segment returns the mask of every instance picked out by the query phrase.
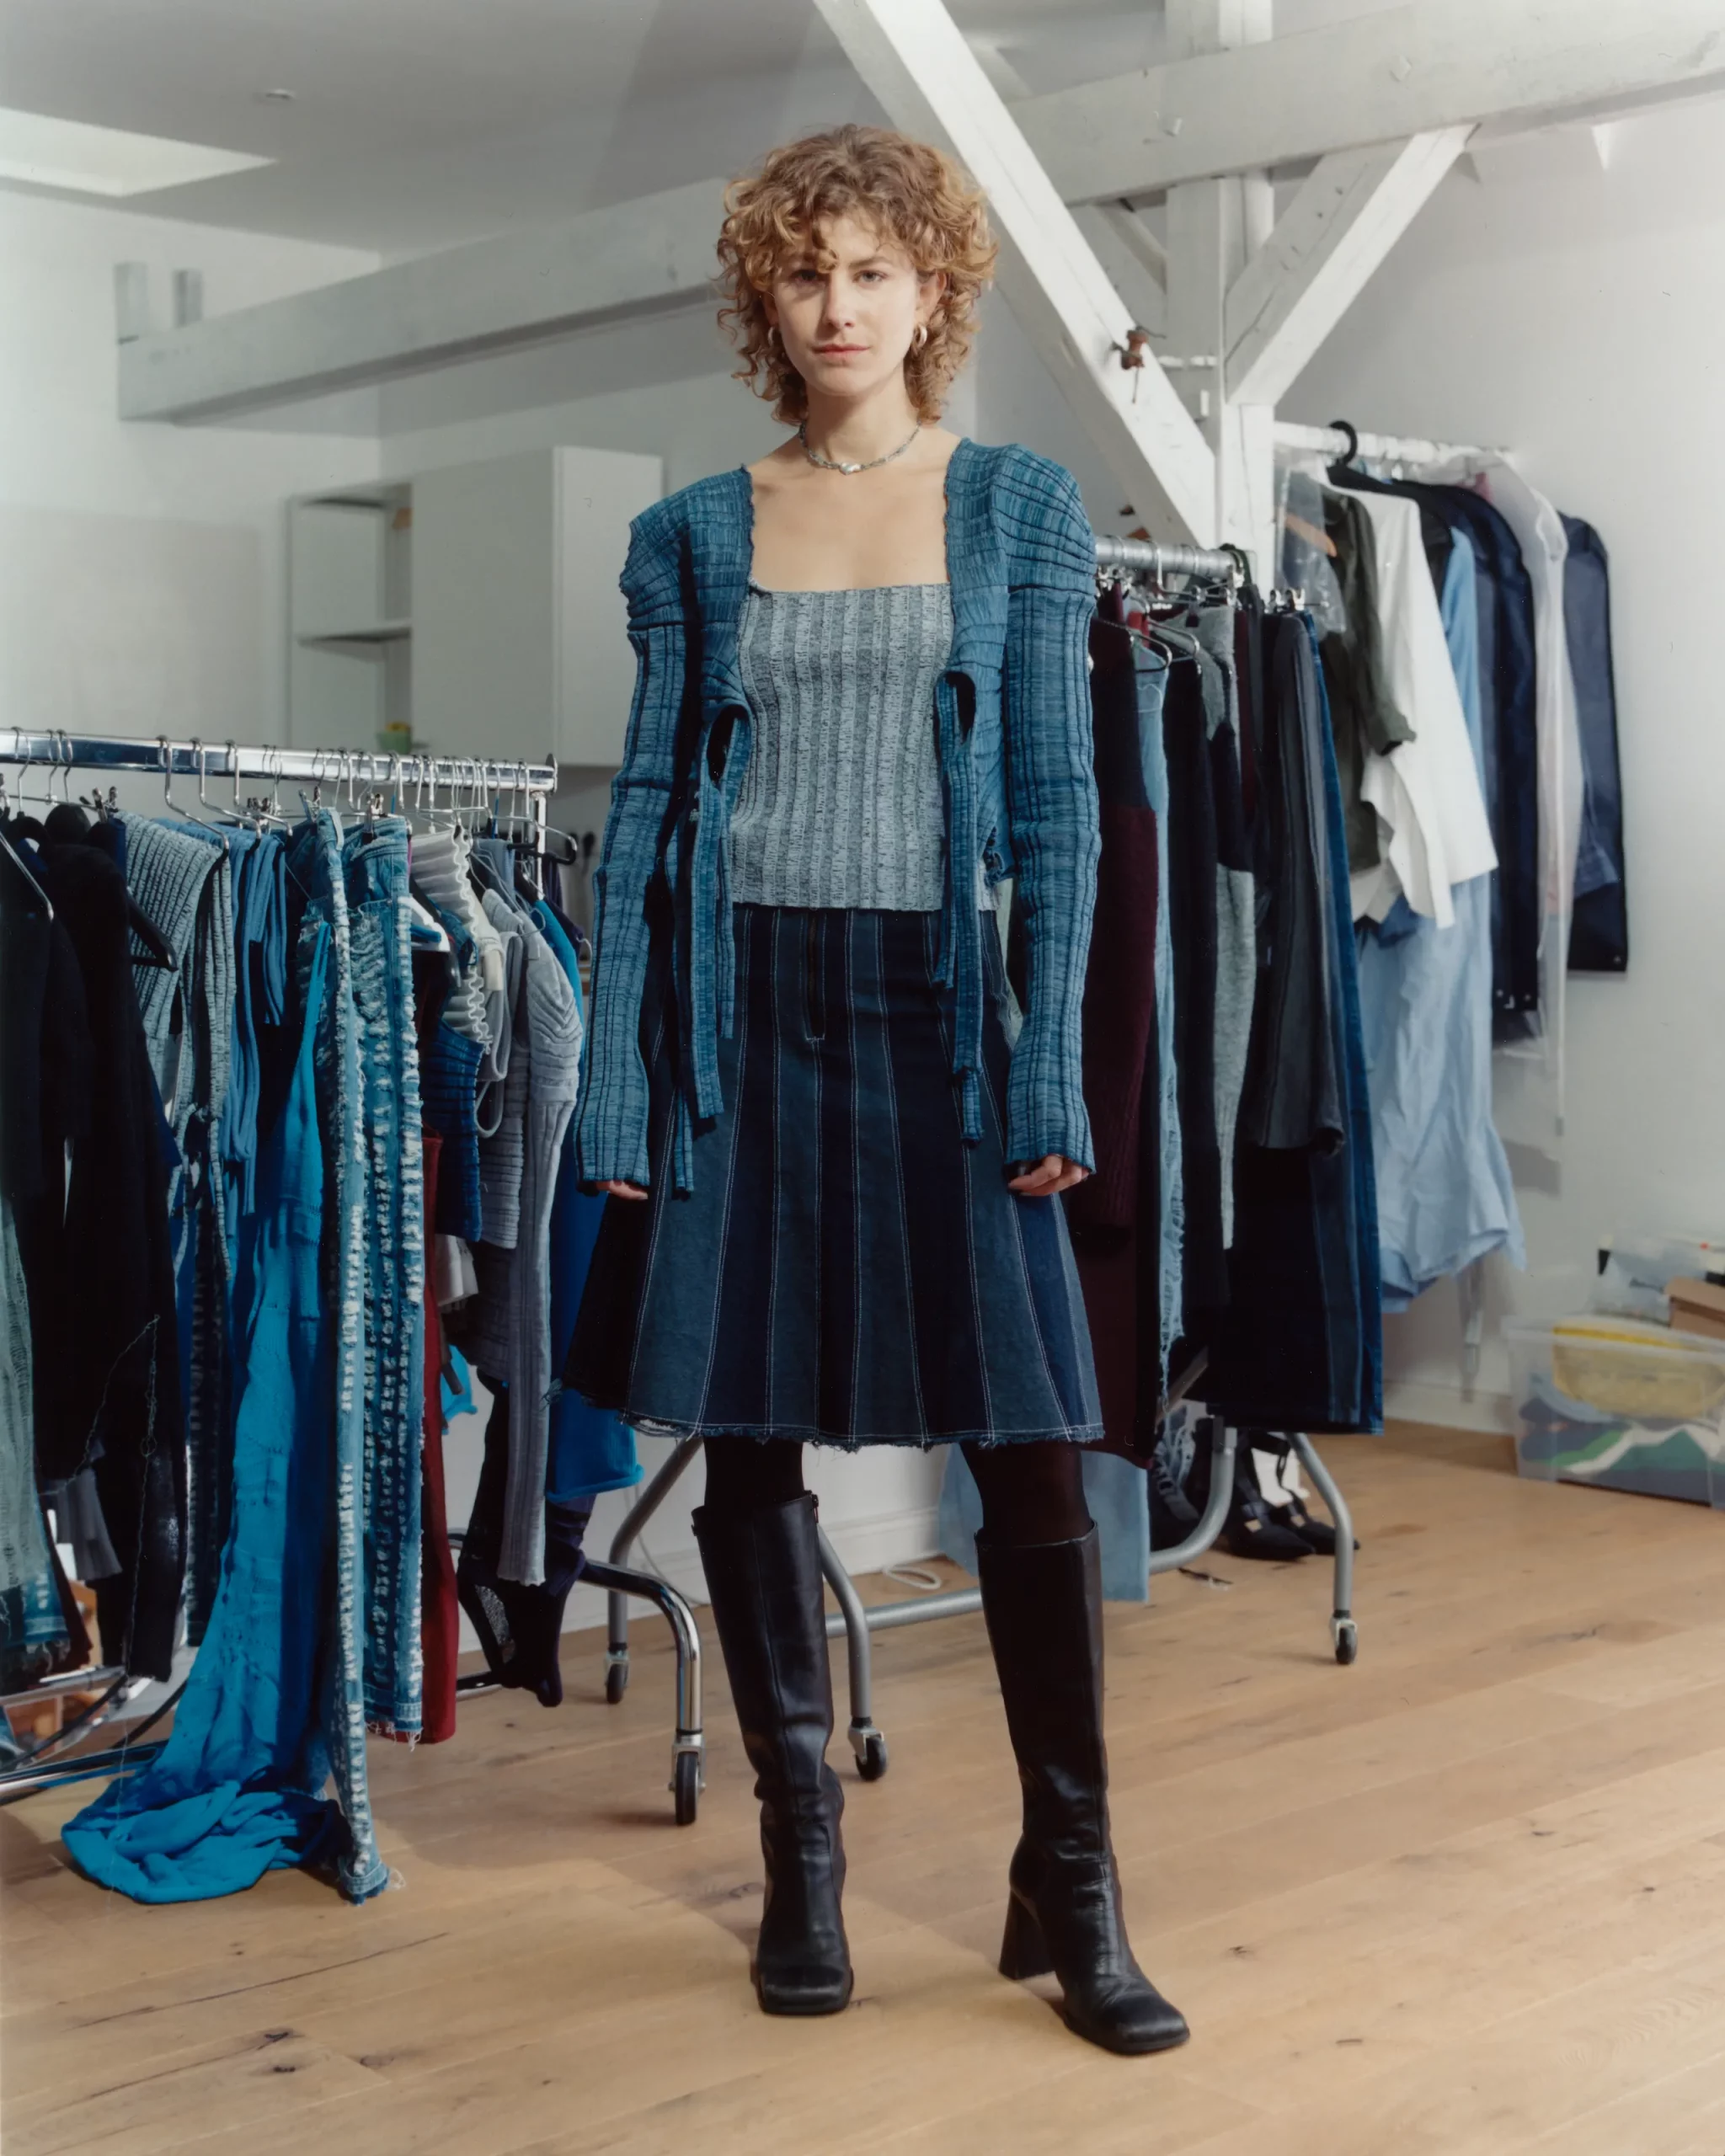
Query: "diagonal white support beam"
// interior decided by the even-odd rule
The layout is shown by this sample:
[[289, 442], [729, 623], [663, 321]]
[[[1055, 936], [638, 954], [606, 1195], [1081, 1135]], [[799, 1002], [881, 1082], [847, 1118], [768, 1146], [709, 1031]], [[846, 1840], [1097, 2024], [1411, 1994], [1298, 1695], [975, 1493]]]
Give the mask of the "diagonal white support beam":
[[1082, 205], [1073, 210], [1074, 219], [1118, 293], [1139, 324], [1160, 337], [1167, 328], [1166, 253], [1137, 215], [1122, 205]]
[[1167, 286], [1168, 261], [1167, 247], [1156, 237], [1136, 209], [1124, 201], [1087, 205], [1090, 211], [1102, 220], [1123, 249], [1130, 253], [1147, 275], [1165, 292]]
[[1274, 227], [1268, 241], [1248, 261], [1228, 291], [1225, 316], [1226, 395], [1234, 401], [1268, 406], [1278, 403], [1450, 168], [1473, 131], [1461, 125], [1417, 136], [1407, 143], [1333, 153], [1320, 160]]
[[1153, 194], [1183, 181], [1302, 160], [1474, 121], [1536, 119], [1725, 88], [1725, 9], [1719, 0], [1407, 0], [1386, 10], [1032, 99], [1012, 108], [1025, 139], [1068, 202]]
[[123, 344], [119, 349], [120, 413], [122, 419], [190, 420], [281, 403], [574, 333], [620, 319], [709, 303], [724, 183], [715, 179], [587, 213], [559, 227], [506, 236], [424, 256], [334, 285]]
[[1215, 515], [1214, 454], [1156, 365], [1129, 373], [1118, 362], [1132, 316], [940, 0], [816, 0], [821, 13], [870, 90], [900, 128], [943, 147], [961, 161], [986, 194], [1000, 248], [999, 283], [1013, 312], [1139, 514], [1161, 525], [1169, 536], [1211, 544]]

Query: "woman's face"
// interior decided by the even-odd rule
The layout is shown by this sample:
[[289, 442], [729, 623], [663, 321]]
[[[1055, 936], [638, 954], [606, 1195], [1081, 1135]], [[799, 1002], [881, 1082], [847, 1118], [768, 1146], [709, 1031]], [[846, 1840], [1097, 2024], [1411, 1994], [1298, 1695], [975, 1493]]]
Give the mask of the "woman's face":
[[862, 397], [900, 371], [917, 325], [927, 323], [946, 283], [943, 272], [919, 272], [900, 243], [851, 216], [827, 220], [815, 231], [818, 251], [782, 263], [765, 298], [769, 318], [777, 324], [788, 359], [812, 393], [846, 399]]

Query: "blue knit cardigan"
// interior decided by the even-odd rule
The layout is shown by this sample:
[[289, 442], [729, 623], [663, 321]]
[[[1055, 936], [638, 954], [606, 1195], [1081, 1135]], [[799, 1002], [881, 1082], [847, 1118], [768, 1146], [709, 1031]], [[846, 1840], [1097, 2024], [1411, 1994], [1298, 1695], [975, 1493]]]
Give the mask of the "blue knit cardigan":
[[[946, 873], [937, 977], [956, 991], [953, 1069], [966, 1142], [978, 1142], [983, 976], [975, 869], [980, 858], [988, 887], [1013, 878], [1027, 933], [1028, 999], [1009, 1073], [1005, 1155], [1009, 1161], [1035, 1161], [1051, 1153], [1094, 1167], [1081, 1070], [1081, 1010], [1100, 848], [1087, 680], [1087, 632], [1096, 597], [1094, 543], [1076, 483], [1065, 468], [1019, 446], [987, 446], [962, 438], [946, 475], [945, 545], [955, 633], [935, 697], [946, 820]], [[738, 627], [753, 560], [753, 487], [740, 467], [681, 488], [635, 518], [622, 580], [638, 676], [595, 882], [595, 947], [590, 1021], [574, 1128], [578, 1171], [585, 1185], [617, 1178], [649, 1186], [649, 1085], [638, 1036], [649, 939], [647, 890], [656, 878], [669, 888], [681, 1047], [671, 1157], [676, 1191], [692, 1189], [693, 1124], [722, 1113], [718, 1040], [731, 1032], [735, 971], [727, 867], [729, 821], [749, 751], [750, 713], [738, 668]]]

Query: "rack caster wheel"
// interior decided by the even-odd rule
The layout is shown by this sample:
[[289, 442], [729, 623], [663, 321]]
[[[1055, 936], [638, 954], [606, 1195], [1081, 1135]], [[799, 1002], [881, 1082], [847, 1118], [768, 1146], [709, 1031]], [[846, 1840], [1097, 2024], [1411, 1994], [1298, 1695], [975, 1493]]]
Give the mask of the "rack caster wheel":
[[671, 1787], [674, 1796], [676, 1824], [681, 1827], [693, 1823], [697, 1817], [702, 1779], [701, 1755], [693, 1752], [680, 1752], [676, 1755]]
[[616, 1705], [621, 1702], [628, 1688], [629, 1668], [627, 1659], [620, 1658], [608, 1662], [605, 1681], [605, 1696], [608, 1705]]
[[882, 1779], [888, 1770], [889, 1753], [885, 1738], [879, 1730], [870, 1725], [852, 1726], [849, 1733], [861, 1780], [872, 1782]]
[[1335, 1658], [1338, 1664], [1347, 1666], [1354, 1663], [1358, 1652], [1358, 1635], [1356, 1625], [1351, 1617], [1338, 1617], [1332, 1620]]

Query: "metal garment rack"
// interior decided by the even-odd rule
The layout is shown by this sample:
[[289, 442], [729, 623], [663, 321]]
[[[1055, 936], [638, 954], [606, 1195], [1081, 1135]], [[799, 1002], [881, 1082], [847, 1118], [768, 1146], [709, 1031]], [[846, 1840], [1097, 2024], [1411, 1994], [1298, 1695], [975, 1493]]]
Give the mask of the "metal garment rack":
[[[818, 1531], [821, 1571], [841, 1607], [825, 1619], [827, 1637], [846, 1641], [850, 1710], [847, 1734], [862, 1780], [876, 1780], [888, 1771], [887, 1740], [873, 1718], [871, 1635], [876, 1631], [975, 1613], [983, 1608], [980, 1588], [953, 1589], [867, 1607], [825, 1531]], [[1302, 1433], [1288, 1433], [1289, 1440], [1309, 1474], [1335, 1525], [1334, 1586], [1331, 1627], [1335, 1659], [1346, 1666], [1357, 1657], [1358, 1634], [1351, 1608], [1354, 1568], [1353, 1524], [1346, 1500], [1310, 1438]], [[1153, 1576], [1182, 1570], [1210, 1550], [1224, 1529], [1231, 1494], [1237, 1446], [1237, 1433], [1218, 1417], [1204, 1417], [1210, 1451], [1210, 1481], [1205, 1510], [1190, 1534], [1178, 1545], [1151, 1552], [1147, 1572]], [[620, 1524], [609, 1547], [610, 1566], [590, 1565], [582, 1577], [594, 1585], [608, 1587], [607, 1572], [623, 1567], [643, 1530], [692, 1463], [702, 1440], [681, 1439]], [[630, 1662], [626, 1597], [614, 1589], [608, 1597], [606, 1696], [611, 1705], [622, 1700], [628, 1684]], [[679, 1710], [699, 1744], [702, 1710], [698, 1661], [685, 1661], [679, 1652]]]
[[1097, 534], [1095, 537], [1096, 562], [1099, 570], [1135, 572], [1148, 575], [1160, 583], [1178, 576], [1210, 582], [1235, 582], [1242, 575], [1243, 557], [1231, 551]]
[[[847, 1734], [862, 1780], [878, 1780], [888, 1771], [889, 1748], [873, 1713], [871, 1636], [873, 1632], [980, 1611], [980, 1588], [952, 1589], [866, 1608], [825, 1531], [818, 1539], [822, 1572], [840, 1607], [825, 1620], [828, 1637], [846, 1640], [851, 1710]], [[1172, 577], [1236, 584], [1245, 571], [1244, 558], [1235, 552], [1097, 535], [1094, 543], [1098, 571], [1139, 573], [1162, 583]], [[1290, 1432], [1288, 1436], [1336, 1525], [1335, 1582], [1331, 1625], [1335, 1658], [1348, 1665], [1357, 1656], [1357, 1629], [1351, 1609], [1354, 1564], [1352, 1518], [1338, 1486], [1306, 1434]], [[1178, 1545], [1151, 1553], [1148, 1569], [1151, 1576], [1178, 1571], [1212, 1548], [1225, 1525], [1233, 1481], [1237, 1440], [1235, 1430], [1213, 1416], [1205, 1419], [1211, 1453], [1210, 1483], [1206, 1509], [1189, 1535]], [[681, 1440], [619, 1525], [607, 1553], [612, 1566], [626, 1565], [644, 1529], [693, 1460], [701, 1440]], [[606, 1697], [612, 1704], [622, 1699], [629, 1677], [627, 1598], [613, 1592], [608, 1601]], [[684, 1707], [699, 1725], [701, 1702], [698, 1689]], [[1188, 1374], [1188, 1383], [1201, 1382], [1201, 1364]], [[603, 1586], [595, 1566], [585, 1576]]]
[[[275, 792], [285, 782], [345, 790], [350, 798], [380, 792], [402, 799], [446, 789], [452, 797], [523, 799], [542, 875], [547, 802], [558, 782], [556, 764], [342, 750], [302, 750], [258, 746], [0, 728], [0, 765], [40, 768], [69, 782], [72, 771], [133, 772], [161, 776], [166, 791], [175, 776], [196, 780], [200, 808], [220, 813], [223, 805], [204, 798], [210, 778], [232, 781], [236, 792], [243, 780], [262, 781]], [[99, 1689], [102, 1696], [91, 1708], [14, 1764], [0, 1769], [0, 1803], [67, 1782], [125, 1770], [155, 1755], [159, 1742], [61, 1757], [64, 1748], [120, 1711], [135, 1685], [120, 1670], [103, 1668], [63, 1673], [18, 1697], [37, 1699], [61, 1691]], [[616, 1565], [590, 1564], [584, 1576], [618, 1600], [633, 1596], [653, 1604], [670, 1625], [677, 1656], [677, 1710], [670, 1783], [680, 1825], [693, 1819], [703, 1776], [699, 1635], [692, 1606], [668, 1582]], [[457, 1681], [457, 1692], [468, 1695], [498, 1688], [487, 1675]], [[178, 1687], [154, 1709], [145, 1728], [161, 1716], [179, 1695]]]
[[1277, 449], [1318, 455], [1328, 462], [1341, 462], [1354, 456], [1386, 464], [1421, 467], [1509, 462], [1505, 452], [1495, 449], [1446, 443], [1418, 437], [1389, 435], [1355, 430], [1349, 425], [1316, 426], [1277, 421], [1273, 438]]
[[198, 779], [202, 807], [222, 807], [201, 800], [202, 787], [211, 778], [262, 781], [275, 790], [284, 782], [358, 791], [425, 792], [521, 797], [534, 829], [536, 851], [543, 853], [547, 800], [558, 784], [555, 763], [344, 750], [296, 750], [180, 740], [0, 728], [0, 763], [69, 776], [73, 770]]

